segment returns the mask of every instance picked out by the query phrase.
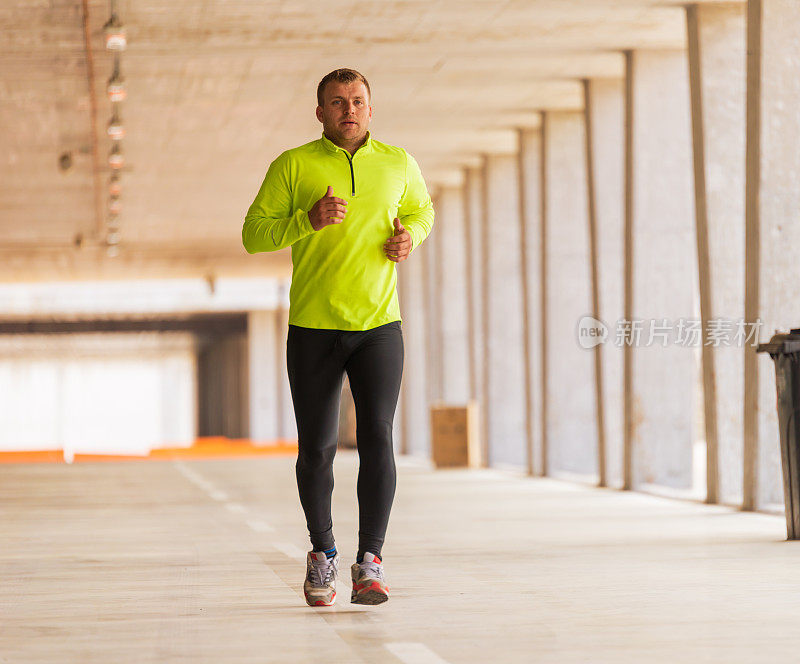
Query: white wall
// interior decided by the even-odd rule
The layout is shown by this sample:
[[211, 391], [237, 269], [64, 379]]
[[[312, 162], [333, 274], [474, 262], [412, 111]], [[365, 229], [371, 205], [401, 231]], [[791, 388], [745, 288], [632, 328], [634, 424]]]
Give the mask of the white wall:
[[196, 436], [196, 370], [193, 337], [188, 334], [132, 334], [33, 335], [0, 337], [0, 450], [8, 451], [64, 449], [66, 458], [75, 453], [128, 454], [146, 454], [152, 448], [191, 445]]

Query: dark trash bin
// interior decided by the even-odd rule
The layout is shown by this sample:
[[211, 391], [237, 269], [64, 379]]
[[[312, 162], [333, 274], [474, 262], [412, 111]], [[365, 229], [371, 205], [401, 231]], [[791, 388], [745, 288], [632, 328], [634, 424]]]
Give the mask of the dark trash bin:
[[797, 417], [800, 407], [800, 328], [795, 328], [788, 334], [775, 334], [768, 343], [758, 345], [757, 352], [769, 353], [775, 363], [777, 394], [777, 404], [782, 464], [786, 519], [787, 523], [787, 539], [792, 540], [800, 539], [800, 424]]

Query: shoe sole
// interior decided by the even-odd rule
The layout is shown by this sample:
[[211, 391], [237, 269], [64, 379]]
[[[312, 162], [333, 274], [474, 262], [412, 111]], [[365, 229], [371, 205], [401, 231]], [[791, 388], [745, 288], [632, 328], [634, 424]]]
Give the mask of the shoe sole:
[[336, 594], [335, 592], [328, 603], [324, 600], [320, 599], [310, 601], [308, 595], [305, 595], [305, 598], [308, 605], [313, 607], [318, 606], [332, 606], [335, 604]]
[[360, 592], [355, 589], [353, 589], [351, 596], [351, 603], [367, 605], [377, 605], [385, 602], [389, 599], [388, 592], [381, 590], [376, 590], [371, 587], [361, 590]]
[[351, 603], [366, 605], [377, 605], [385, 602], [389, 599], [388, 595], [374, 591], [368, 591], [356, 595], [356, 596], [351, 597]]

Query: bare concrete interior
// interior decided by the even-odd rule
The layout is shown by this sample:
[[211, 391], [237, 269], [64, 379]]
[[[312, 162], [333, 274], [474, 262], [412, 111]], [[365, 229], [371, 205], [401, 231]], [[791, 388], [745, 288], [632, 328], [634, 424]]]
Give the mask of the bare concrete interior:
[[[247, 256], [240, 244], [241, 221], [270, 161], [281, 151], [319, 137], [314, 94], [320, 76], [338, 66], [357, 67], [373, 85], [374, 137], [404, 147], [418, 159], [438, 212], [433, 234], [398, 269], [406, 367], [393, 431], [403, 471], [387, 554], [399, 591], [386, 612], [309, 611], [298, 600], [305, 540], [290, 460], [86, 466], [0, 466], [1, 599], [11, 608], [0, 632], [0, 657], [68, 661], [319, 661], [307, 633], [325, 635], [331, 661], [452, 662], [792, 661], [799, 585], [794, 544], [785, 542], [773, 366], [736, 327], [757, 325], [754, 342], [800, 324], [797, 297], [800, 148], [800, 4], [795, 0], [664, 2], [660, 0], [397, 1], [221, 0], [166, 5], [152, 0], [9, 0], [0, 6], [0, 339], [1, 431], [50, 431], [39, 447], [60, 440], [54, 417], [23, 400], [19, 386], [61, 385], [81, 423], [81, 388], [111, 407], [91, 362], [42, 372], [37, 353], [42, 336], [76, 335], [75, 344], [92, 345], [145, 392], [145, 409], [124, 411], [126, 444], [167, 445], [166, 436], [194, 437], [168, 410], [197, 408], [197, 433], [243, 437], [268, 445], [297, 436], [285, 366], [290, 252]], [[479, 404], [482, 471], [473, 473], [429, 471], [431, 405]], [[120, 200], [111, 199], [108, 80], [114, 65], [101, 29], [113, 3], [126, 26], [129, 46], [118, 58], [125, 85]], [[337, 470], [336, 521], [353, 531], [354, 459], [345, 453]], [[727, 320], [731, 343], [717, 345], [707, 329], [692, 348], [676, 342], [677, 321]], [[579, 347], [575, 326], [589, 313], [600, 318], [609, 338], [594, 350]], [[645, 324], [638, 347], [616, 326], [635, 319]], [[141, 333], [142, 357], [112, 334]]]

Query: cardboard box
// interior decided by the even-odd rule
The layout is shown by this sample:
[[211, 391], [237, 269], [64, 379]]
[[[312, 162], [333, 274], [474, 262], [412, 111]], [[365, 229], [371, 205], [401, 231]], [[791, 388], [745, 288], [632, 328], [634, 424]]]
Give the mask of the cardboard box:
[[436, 467], [480, 467], [480, 448], [478, 418], [478, 405], [476, 401], [470, 401], [464, 406], [440, 405], [432, 406], [430, 410], [431, 424], [431, 445], [433, 461]]

